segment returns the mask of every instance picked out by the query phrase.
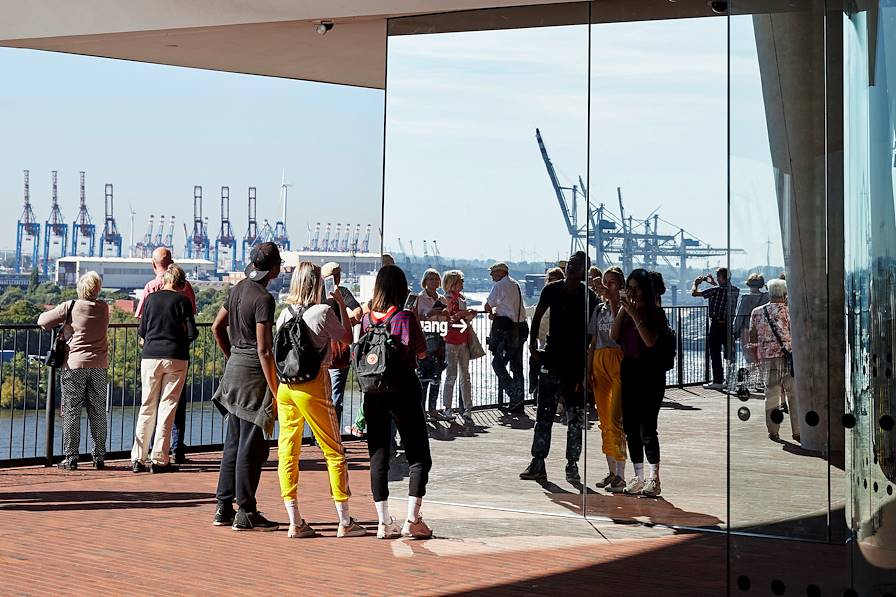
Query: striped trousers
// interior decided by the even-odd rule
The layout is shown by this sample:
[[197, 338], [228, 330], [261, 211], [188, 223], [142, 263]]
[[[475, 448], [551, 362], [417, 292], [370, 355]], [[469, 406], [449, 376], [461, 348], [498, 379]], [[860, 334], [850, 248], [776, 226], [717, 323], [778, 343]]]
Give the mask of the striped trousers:
[[82, 407], [86, 407], [90, 431], [94, 444], [92, 454], [95, 459], [103, 459], [106, 451], [107, 422], [106, 417], [107, 368], [79, 368], [77, 369], [65, 369], [61, 370], [63, 425], [63, 453], [66, 459], [77, 459], [79, 452]]

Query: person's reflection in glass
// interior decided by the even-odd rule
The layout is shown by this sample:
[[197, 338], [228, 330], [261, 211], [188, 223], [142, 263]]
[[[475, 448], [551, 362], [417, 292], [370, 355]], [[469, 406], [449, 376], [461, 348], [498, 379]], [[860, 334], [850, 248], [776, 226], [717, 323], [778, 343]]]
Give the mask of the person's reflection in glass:
[[[566, 480], [571, 483], [580, 483], [578, 464], [581, 455], [584, 412], [584, 376], [587, 354], [587, 339], [584, 314], [590, 313], [597, 302], [597, 295], [584, 284], [589, 260], [585, 252], [577, 251], [567, 262], [565, 280], [546, 285], [540, 295], [532, 322], [529, 345], [533, 360], [540, 368], [537, 415], [531, 452], [532, 459], [529, 465], [519, 476], [525, 480], [545, 480], [547, 476], [545, 462], [550, 450], [551, 433], [558, 402], [562, 397], [566, 405], [567, 429], [566, 464]], [[537, 349], [537, 337], [542, 317], [549, 307], [552, 311], [546, 346], [543, 352]]]

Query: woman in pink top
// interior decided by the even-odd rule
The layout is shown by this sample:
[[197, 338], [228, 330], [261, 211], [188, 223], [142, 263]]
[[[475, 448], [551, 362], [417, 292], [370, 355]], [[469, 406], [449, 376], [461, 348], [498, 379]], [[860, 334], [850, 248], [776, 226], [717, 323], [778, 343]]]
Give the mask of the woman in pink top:
[[64, 330], [68, 346], [68, 355], [61, 374], [63, 422], [63, 447], [64, 459], [58, 467], [70, 470], [77, 469], [80, 437], [80, 421], [82, 406], [86, 406], [93, 443], [93, 462], [96, 469], [104, 469], [104, 461], [107, 426], [105, 410], [108, 358], [107, 332], [109, 321], [109, 305], [98, 298], [102, 285], [102, 280], [96, 272], [90, 270], [77, 281], [78, 300], [64, 302], [39, 316], [38, 325], [45, 329], [50, 329], [70, 319]]
[[445, 349], [446, 371], [443, 392], [443, 420], [454, 421], [452, 407], [455, 385], [459, 374], [461, 378], [461, 395], [463, 402], [462, 418], [465, 424], [472, 424], [471, 408], [472, 410], [471, 381], [469, 367], [470, 355], [468, 345], [470, 330], [463, 324], [472, 320], [475, 315], [472, 311], [467, 310], [464, 298], [462, 294], [464, 283], [463, 273], [458, 270], [451, 270], [444, 273], [442, 284], [444, 290], [447, 306], [444, 312], [448, 319], [448, 330], [445, 336]]
[[792, 354], [792, 344], [789, 315], [787, 303], [787, 289], [785, 280], [773, 280], [768, 282], [769, 303], [752, 309], [750, 320], [750, 342], [747, 349], [755, 351], [766, 377], [766, 423], [769, 438], [774, 441], [779, 440], [779, 429], [783, 414], [780, 410], [783, 389], [790, 403], [788, 407], [792, 436], [795, 441], [800, 442], [800, 425], [794, 381], [787, 358], [787, 354]]

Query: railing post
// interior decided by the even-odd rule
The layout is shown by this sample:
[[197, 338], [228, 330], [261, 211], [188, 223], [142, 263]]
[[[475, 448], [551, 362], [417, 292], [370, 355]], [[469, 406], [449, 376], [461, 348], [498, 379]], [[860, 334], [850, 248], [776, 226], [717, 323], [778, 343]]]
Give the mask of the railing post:
[[677, 329], [676, 340], [677, 344], [676, 348], [678, 357], [677, 362], [678, 387], [683, 388], [683, 371], [684, 369], [683, 364], [684, 358], [682, 332], [682, 323], [681, 308], [676, 308], [676, 323]]
[[55, 400], [57, 381], [56, 367], [47, 367], [48, 371], [48, 377], [45, 416], [45, 425], [46, 459], [45, 466], [53, 466], [54, 456], [55, 407]]
[[709, 337], [710, 324], [708, 314], [708, 307], [703, 307], [705, 316], [704, 321], [704, 378], [703, 383], [708, 383], [710, 380], [710, 369], [711, 363], [709, 343]]

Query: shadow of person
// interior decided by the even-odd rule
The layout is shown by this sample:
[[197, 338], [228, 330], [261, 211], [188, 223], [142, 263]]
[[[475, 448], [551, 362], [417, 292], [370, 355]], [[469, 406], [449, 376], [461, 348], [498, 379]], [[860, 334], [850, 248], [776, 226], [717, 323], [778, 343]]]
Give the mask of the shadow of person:
[[661, 408], [669, 409], [673, 410], [692, 411], [699, 411], [704, 410], [700, 408], [695, 406], [674, 401], [664, 398], [661, 404]]
[[535, 424], [535, 420], [529, 417], [526, 412], [514, 413], [506, 412], [496, 419], [499, 426], [512, 428], [510, 429], [526, 430], [534, 428]]
[[152, 491], [89, 491], [29, 491], [0, 495], [0, 510], [11, 510], [41, 512], [64, 511], [134, 509], [188, 508], [217, 503], [213, 493]]

